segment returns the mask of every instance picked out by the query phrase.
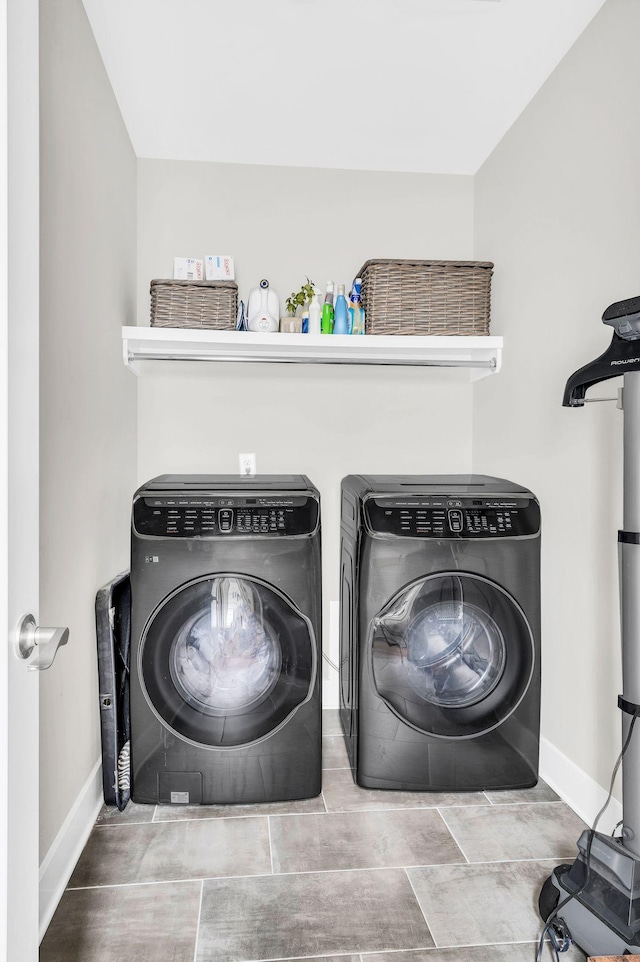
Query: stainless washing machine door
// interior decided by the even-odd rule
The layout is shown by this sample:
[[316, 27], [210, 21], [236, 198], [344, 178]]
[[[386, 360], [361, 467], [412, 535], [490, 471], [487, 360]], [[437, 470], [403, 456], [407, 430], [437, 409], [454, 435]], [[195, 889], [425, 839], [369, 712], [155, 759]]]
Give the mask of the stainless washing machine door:
[[378, 694], [401, 719], [421, 731], [440, 737], [472, 737], [495, 729], [515, 710], [527, 691], [533, 675], [535, 654], [533, 635], [523, 612], [513, 597], [497, 584], [485, 578], [460, 572], [441, 572], [411, 583], [398, 592], [371, 622], [368, 647], [373, 681]]
[[280, 726], [312, 694], [316, 670], [315, 638], [310, 621], [279, 590], [261, 581], [236, 574], [223, 574], [200, 579], [182, 586], [160, 604], [145, 626], [138, 655], [138, 670], [145, 696], [158, 719], [176, 735], [200, 746], [233, 747], [261, 739]]

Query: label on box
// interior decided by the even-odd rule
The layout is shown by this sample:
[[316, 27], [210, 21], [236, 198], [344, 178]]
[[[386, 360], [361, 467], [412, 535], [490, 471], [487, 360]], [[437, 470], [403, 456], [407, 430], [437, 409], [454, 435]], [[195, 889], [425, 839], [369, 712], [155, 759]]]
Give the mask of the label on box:
[[205, 264], [206, 280], [235, 280], [234, 264], [233, 257], [228, 255], [206, 255], [205, 260]]
[[203, 281], [204, 277], [203, 266], [203, 261], [200, 259], [177, 257], [174, 260], [174, 279], [179, 280]]

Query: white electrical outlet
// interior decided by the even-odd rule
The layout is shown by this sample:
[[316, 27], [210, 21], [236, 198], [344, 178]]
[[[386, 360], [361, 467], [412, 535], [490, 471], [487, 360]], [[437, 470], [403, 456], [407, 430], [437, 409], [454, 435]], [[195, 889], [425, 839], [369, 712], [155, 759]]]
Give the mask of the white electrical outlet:
[[256, 457], [255, 453], [239, 453], [239, 471], [240, 475], [248, 475], [252, 476], [256, 474]]

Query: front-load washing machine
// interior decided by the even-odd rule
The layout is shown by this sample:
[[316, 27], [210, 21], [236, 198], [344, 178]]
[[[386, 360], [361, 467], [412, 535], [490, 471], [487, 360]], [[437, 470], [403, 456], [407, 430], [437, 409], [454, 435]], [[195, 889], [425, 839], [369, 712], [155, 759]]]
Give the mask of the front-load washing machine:
[[468, 791], [532, 787], [538, 781], [540, 677], [540, 508], [532, 492], [511, 482], [484, 476], [349, 476], [342, 481], [341, 542], [340, 716], [356, 784], [366, 788], [424, 791]]
[[316, 796], [321, 791], [321, 593], [320, 504], [318, 491], [305, 476], [201, 476], [163, 475], [143, 485], [133, 498], [131, 565], [131, 755], [132, 797], [135, 802], [176, 804], [272, 802]]

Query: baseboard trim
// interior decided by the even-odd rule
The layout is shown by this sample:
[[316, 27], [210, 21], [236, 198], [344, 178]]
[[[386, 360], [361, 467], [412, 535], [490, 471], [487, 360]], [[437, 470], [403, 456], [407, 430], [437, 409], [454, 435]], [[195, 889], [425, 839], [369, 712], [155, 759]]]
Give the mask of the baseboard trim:
[[101, 761], [99, 758], [41, 864], [39, 876], [39, 939], [42, 940], [67, 885], [76, 863], [87, 841], [103, 802]]
[[[604, 789], [557, 748], [545, 738], [541, 738], [540, 749], [540, 775], [571, 809], [590, 826], [606, 800], [608, 791]], [[622, 804], [616, 798], [612, 798], [607, 809], [603, 814], [598, 824], [598, 830], [609, 835], [622, 817]]]

